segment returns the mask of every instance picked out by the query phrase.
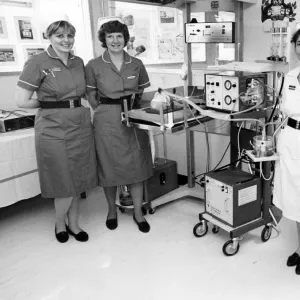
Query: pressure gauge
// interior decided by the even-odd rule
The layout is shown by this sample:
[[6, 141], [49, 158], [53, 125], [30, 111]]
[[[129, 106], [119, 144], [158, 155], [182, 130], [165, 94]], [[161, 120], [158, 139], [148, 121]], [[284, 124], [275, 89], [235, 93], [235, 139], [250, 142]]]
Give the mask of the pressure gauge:
[[228, 95], [224, 97], [226, 98], [224, 100], [227, 105], [230, 105], [232, 102], [232, 98]]
[[228, 90], [230, 90], [232, 86], [231, 82], [228, 80], [226, 80], [224, 84], [225, 88]]

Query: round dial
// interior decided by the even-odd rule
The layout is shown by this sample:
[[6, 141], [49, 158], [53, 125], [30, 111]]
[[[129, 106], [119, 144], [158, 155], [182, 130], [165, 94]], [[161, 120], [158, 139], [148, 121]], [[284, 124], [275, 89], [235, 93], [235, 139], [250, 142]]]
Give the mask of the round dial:
[[224, 100], [227, 105], [230, 105], [232, 102], [232, 98], [228, 95], [224, 97], [226, 98]]
[[230, 81], [228, 80], [226, 80], [224, 84], [224, 85], [227, 90], [231, 89], [232, 85]]

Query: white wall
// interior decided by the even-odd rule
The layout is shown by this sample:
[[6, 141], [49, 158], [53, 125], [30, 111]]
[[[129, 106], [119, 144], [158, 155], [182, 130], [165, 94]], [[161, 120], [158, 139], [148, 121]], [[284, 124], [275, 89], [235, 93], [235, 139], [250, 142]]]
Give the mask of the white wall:
[[12, 110], [17, 108], [17, 106], [14, 100], [14, 93], [15, 89], [19, 76], [1, 76], [1, 73], [0, 76], [0, 111], [1, 109], [8, 110]]
[[257, 4], [250, 4], [244, 3], [244, 46], [243, 44], [244, 50], [244, 61], [266, 60], [269, 55], [269, 46], [271, 34], [263, 32], [263, 26], [261, 20], [261, 1], [257, 1]]

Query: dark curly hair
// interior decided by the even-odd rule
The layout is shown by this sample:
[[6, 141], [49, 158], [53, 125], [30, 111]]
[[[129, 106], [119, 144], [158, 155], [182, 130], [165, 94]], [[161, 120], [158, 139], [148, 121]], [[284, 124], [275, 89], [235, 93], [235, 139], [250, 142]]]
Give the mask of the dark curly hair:
[[291, 44], [292, 42], [295, 46], [296, 48], [296, 44], [298, 39], [300, 35], [300, 29], [298, 29], [293, 35], [291, 39]]
[[124, 42], [124, 47], [126, 46], [128, 42], [130, 37], [127, 25], [123, 24], [120, 22], [116, 20], [114, 21], [110, 21], [103, 24], [102, 25], [99, 30], [98, 33], [98, 38], [101, 43], [102, 43], [102, 47], [107, 48], [106, 39], [106, 34], [109, 33], [122, 33], [124, 38], [125, 44]]

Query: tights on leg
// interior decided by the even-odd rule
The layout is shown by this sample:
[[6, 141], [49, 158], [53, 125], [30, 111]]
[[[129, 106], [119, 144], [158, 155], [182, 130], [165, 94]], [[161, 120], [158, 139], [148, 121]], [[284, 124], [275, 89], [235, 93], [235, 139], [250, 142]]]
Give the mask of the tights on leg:
[[117, 186], [112, 186], [114, 187], [103, 187], [104, 191], [108, 204], [108, 219], [111, 219], [116, 218], [116, 214], [117, 214], [115, 201], [116, 201]]
[[144, 221], [144, 218], [142, 212], [143, 193], [143, 182], [137, 182], [139, 183], [134, 183], [130, 185], [130, 191], [132, 198], [134, 206], [134, 214], [137, 221], [140, 222]]
[[76, 196], [77, 197], [74, 197], [67, 213], [68, 221], [68, 225], [72, 232], [73, 232], [76, 234], [77, 234], [81, 231], [82, 231], [78, 224], [79, 220], [80, 210], [81, 205], [81, 201], [80, 197]]
[[56, 216], [56, 220], [55, 224], [56, 228], [56, 232], [58, 233], [66, 230], [65, 223], [66, 214], [67, 214], [72, 202], [73, 198], [74, 197], [69, 197], [67, 198], [55, 198], [54, 201], [55, 210]]
[[296, 251], [300, 256], [300, 223], [298, 222], [296, 222], [297, 227], [298, 241], [298, 247]]

